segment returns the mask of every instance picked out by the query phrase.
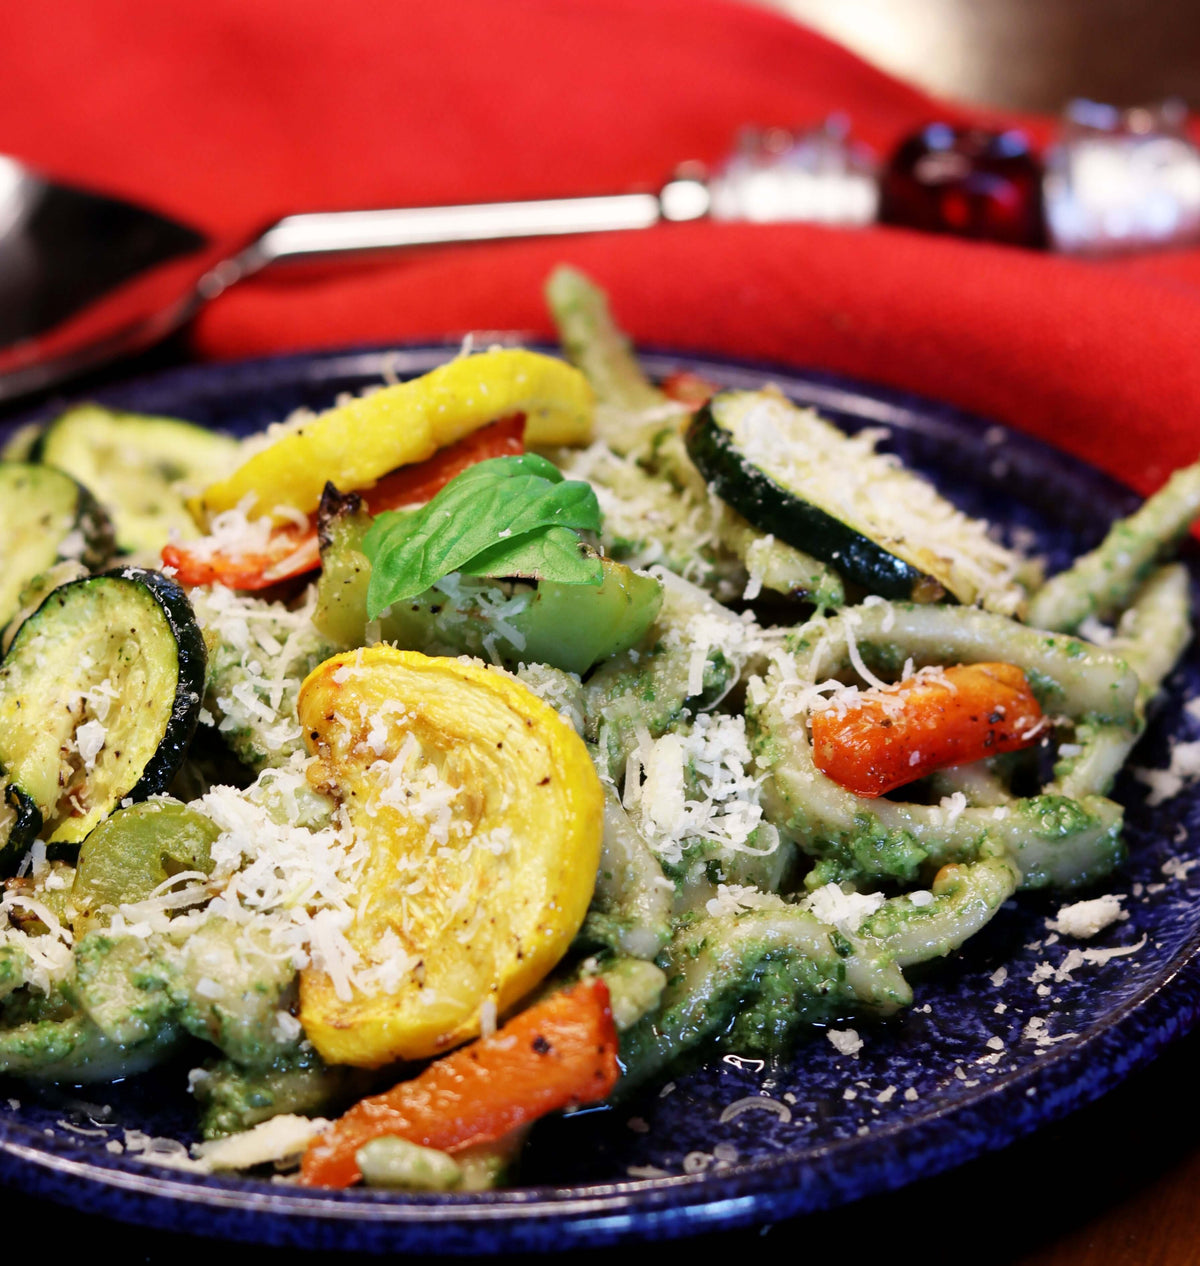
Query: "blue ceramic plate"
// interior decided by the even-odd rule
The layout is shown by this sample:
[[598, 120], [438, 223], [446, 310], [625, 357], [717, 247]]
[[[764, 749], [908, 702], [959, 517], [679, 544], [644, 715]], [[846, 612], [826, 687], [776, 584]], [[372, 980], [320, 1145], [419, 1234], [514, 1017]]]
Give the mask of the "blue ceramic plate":
[[[406, 1196], [360, 1191], [321, 1194], [267, 1181], [201, 1178], [148, 1164], [111, 1145], [133, 1130], [190, 1141], [195, 1137], [184, 1068], [168, 1069], [120, 1086], [47, 1093], [14, 1083], [0, 1092], [0, 1179], [87, 1211], [185, 1232], [276, 1244], [372, 1251], [489, 1252], [599, 1245], [770, 1221], [836, 1206], [937, 1173], [1004, 1144], [1095, 1099], [1193, 1025], [1200, 1009], [1200, 795], [1190, 790], [1151, 807], [1145, 784], [1127, 771], [1114, 793], [1128, 806], [1129, 864], [1108, 887], [1124, 895], [1128, 917], [1084, 944], [1059, 940], [1045, 926], [1064, 900], [1033, 893], [1009, 904], [965, 952], [914, 976], [915, 1009], [884, 1025], [858, 1025], [863, 1049], [847, 1057], [817, 1030], [790, 1060], [775, 1064], [730, 1054], [690, 1068], [630, 1103], [544, 1123], [535, 1131], [518, 1188], [480, 1195]], [[651, 374], [687, 369], [729, 386], [757, 387], [768, 380], [848, 427], [884, 426], [904, 460], [930, 474], [959, 505], [1036, 545], [1056, 568], [1098, 541], [1112, 517], [1129, 511], [1136, 498], [1104, 476], [1038, 443], [940, 405], [825, 376], [671, 355], [647, 356]], [[379, 381], [384, 370], [414, 374], [444, 360], [452, 349], [444, 346], [290, 357], [183, 369], [101, 393], [112, 405], [243, 431]], [[1171, 741], [1200, 739], [1200, 721], [1183, 709], [1200, 692], [1200, 658], [1193, 650], [1171, 679], [1167, 699], [1134, 757], [1135, 766], [1163, 768]], [[1077, 948], [1131, 951], [1077, 964]]]

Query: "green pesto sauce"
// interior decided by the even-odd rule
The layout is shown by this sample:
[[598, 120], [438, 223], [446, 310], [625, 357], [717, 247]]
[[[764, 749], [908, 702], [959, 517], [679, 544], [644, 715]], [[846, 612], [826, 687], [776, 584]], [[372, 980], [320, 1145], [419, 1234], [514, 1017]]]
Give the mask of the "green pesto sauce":
[[809, 839], [805, 849], [820, 859], [804, 881], [809, 892], [827, 883], [850, 881], [860, 885], [884, 879], [894, 879], [912, 883], [918, 878], [921, 866], [928, 856], [928, 851], [920, 845], [913, 834], [906, 830], [887, 830], [873, 814], [856, 814], [854, 832], [829, 836], [819, 834]]
[[211, 1139], [238, 1133], [281, 1113], [317, 1114], [334, 1110], [367, 1089], [371, 1075], [345, 1066], [327, 1067], [313, 1048], [299, 1048], [278, 1057], [264, 1068], [250, 1069], [228, 1060], [208, 1060], [203, 1067], [204, 1075], [197, 1080], [193, 1091], [201, 1110], [201, 1130], [204, 1138]]
[[1020, 802], [1016, 810], [1029, 821], [1031, 828], [1038, 839], [1050, 841], [1066, 838], [1078, 834], [1095, 826], [1097, 820], [1083, 808], [1078, 801], [1059, 795], [1040, 795]]
[[718, 1045], [740, 1053], [778, 1055], [792, 1047], [801, 1032], [813, 1024], [827, 1021], [857, 1009], [852, 992], [845, 987], [844, 970], [830, 973], [811, 961], [797, 958], [789, 961], [770, 960], [763, 963], [748, 990], [750, 997], [738, 1008], [734, 1007], [718, 1038]]
[[1025, 675], [1033, 694], [1044, 712], [1055, 712], [1060, 710], [1065, 700], [1065, 691], [1055, 679], [1033, 668], [1025, 668]]

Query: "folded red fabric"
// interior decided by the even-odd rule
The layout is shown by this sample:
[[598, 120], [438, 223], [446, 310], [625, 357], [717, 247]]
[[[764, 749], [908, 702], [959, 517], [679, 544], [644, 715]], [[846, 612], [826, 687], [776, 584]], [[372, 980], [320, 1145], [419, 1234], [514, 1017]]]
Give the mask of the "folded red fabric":
[[[48, 0], [10, 10], [1, 51], [0, 146], [45, 170], [159, 206], [217, 235], [238, 241], [287, 211], [500, 199], [657, 187], [681, 159], [719, 160], [742, 124], [805, 126], [841, 109], [862, 139], [882, 149], [928, 118], [963, 119], [982, 115], [932, 100], [777, 14], [724, 0], [368, 0], [336, 6], [322, 0]], [[423, 250], [389, 262], [301, 281], [266, 275], [233, 290], [204, 313], [193, 331], [197, 354], [224, 358], [279, 350], [513, 328], [549, 334], [540, 285], [555, 262], [574, 261], [610, 289], [621, 320], [644, 342], [827, 369], [935, 397], [1051, 439], [1146, 491], [1200, 451], [1200, 250], [1097, 263], [880, 228], [690, 224], [630, 234]], [[1046, 120], [1020, 119], [1042, 141], [1050, 132]]]

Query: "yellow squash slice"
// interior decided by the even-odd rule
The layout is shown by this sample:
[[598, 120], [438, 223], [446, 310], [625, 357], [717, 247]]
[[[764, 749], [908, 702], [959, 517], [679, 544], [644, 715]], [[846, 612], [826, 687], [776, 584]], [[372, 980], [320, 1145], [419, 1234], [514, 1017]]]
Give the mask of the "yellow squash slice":
[[335, 656], [312, 671], [300, 690], [299, 715], [314, 760], [309, 781], [341, 799], [369, 850], [346, 935], [360, 961], [353, 980], [339, 982], [315, 965], [301, 973], [301, 1019], [307, 1035], [326, 1061], [369, 1067], [435, 1055], [480, 1033], [483, 1014], [501, 1015], [537, 985], [562, 956], [582, 922], [591, 898], [599, 860], [603, 814], [602, 787], [584, 745], [573, 729], [522, 684], [496, 670], [450, 658], [433, 658], [383, 645]]
[[237, 506], [249, 493], [254, 495], [250, 515], [272, 514], [277, 506], [308, 514], [316, 510], [327, 480], [343, 492], [367, 490], [383, 475], [400, 466], [420, 462], [486, 424], [517, 413], [525, 414], [525, 441], [532, 446], [587, 443], [591, 438], [594, 396], [583, 374], [559, 359], [520, 349], [499, 349], [456, 359], [418, 378], [382, 388], [324, 412], [252, 456], [228, 477], [215, 483], [187, 504], [199, 523], [205, 526], [212, 516]]

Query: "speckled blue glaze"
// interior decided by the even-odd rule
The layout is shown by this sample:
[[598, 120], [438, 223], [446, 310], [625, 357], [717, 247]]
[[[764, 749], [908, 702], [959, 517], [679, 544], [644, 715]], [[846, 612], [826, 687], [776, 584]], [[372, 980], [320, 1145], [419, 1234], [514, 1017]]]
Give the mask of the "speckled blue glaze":
[[[1200, 794], [1190, 791], [1151, 807], [1144, 784], [1127, 771], [1114, 793], [1127, 805], [1128, 865], [1106, 888], [1124, 895], [1129, 918], [1104, 930], [1087, 948], [1139, 947], [1104, 964], [1066, 962], [1076, 943], [1049, 935], [1045, 922], [1065, 901], [1032, 893], [1006, 905], [988, 928], [951, 960], [912, 974], [916, 1008], [885, 1025], [857, 1025], [864, 1046], [844, 1056], [819, 1032], [778, 1065], [726, 1054], [616, 1107], [543, 1123], [532, 1139], [519, 1188], [484, 1195], [408, 1197], [372, 1192], [316, 1193], [264, 1181], [203, 1178], [154, 1166], [107, 1147], [132, 1128], [189, 1142], [194, 1137], [185, 1066], [165, 1069], [129, 1083], [71, 1094], [11, 1084], [0, 1090], [0, 1179], [91, 1212], [190, 1233], [309, 1248], [458, 1253], [558, 1249], [660, 1238], [767, 1221], [837, 1206], [938, 1172], [1005, 1144], [1099, 1096], [1193, 1025], [1200, 1011]], [[644, 358], [654, 375], [686, 368], [727, 386], [757, 387], [768, 380], [848, 427], [886, 426], [893, 450], [930, 475], [959, 505], [1035, 542], [1054, 569], [1099, 540], [1111, 518], [1128, 511], [1137, 499], [1106, 477], [1028, 438], [935, 404], [829, 376], [661, 353]], [[106, 403], [244, 432], [379, 380], [385, 369], [407, 376], [446, 358], [447, 347], [324, 354], [185, 368], [99, 393]], [[1200, 739], [1200, 724], [1182, 705], [1200, 693], [1200, 657], [1193, 648], [1171, 679], [1168, 696], [1133, 760], [1136, 766], [1165, 767], [1169, 741]]]

